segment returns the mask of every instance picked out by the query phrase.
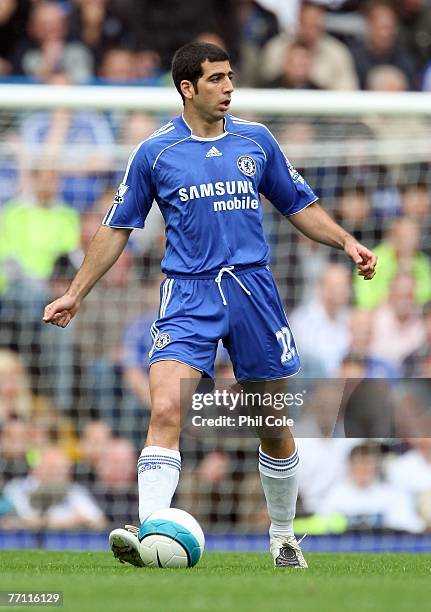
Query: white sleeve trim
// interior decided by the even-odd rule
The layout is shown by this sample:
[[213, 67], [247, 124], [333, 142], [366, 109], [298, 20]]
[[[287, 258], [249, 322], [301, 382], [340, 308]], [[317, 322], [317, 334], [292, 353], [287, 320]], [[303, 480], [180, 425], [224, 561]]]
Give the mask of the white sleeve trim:
[[144, 229], [144, 227], [136, 226], [127, 226], [119, 225], [121, 226], [111, 224], [111, 223], [106, 222], [102, 222], [102, 225], [118, 229]]
[[286, 217], [293, 216], [301, 212], [307, 208], [307, 207], [316, 202], [319, 200], [319, 197], [316, 197], [315, 199], [309, 202], [300, 209], [292, 213], [286, 213], [285, 215]]

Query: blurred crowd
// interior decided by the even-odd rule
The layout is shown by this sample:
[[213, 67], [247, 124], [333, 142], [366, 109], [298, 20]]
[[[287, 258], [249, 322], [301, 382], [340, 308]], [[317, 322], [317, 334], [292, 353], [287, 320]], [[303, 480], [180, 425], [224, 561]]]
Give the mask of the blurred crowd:
[[[179, 3], [174, 0], [46, 0], [3, 0], [0, 4], [0, 74], [5, 78], [20, 78], [46, 82], [59, 71], [65, 72], [73, 82], [162, 84], [167, 82], [170, 62], [175, 48], [194, 39], [215, 42], [229, 51], [236, 69], [238, 82], [244, 86], [279, 87], [297, 89], [374, 89], [384, 83], [389, 87], [428, 91], [431, 81], [431, 5], [429, 0], [240, 0], [185, 0]], [[384, 75], [375, 70], [384, 67]]]
[[[78, 315], [65, 330], [45, 325], [41, 320], [44, 304], [65, 292], [114, 194], [114, 184], [83, 211], [62, 199], [61, 174], [56, 169], [33, 169], [30, 182], [34, 187], [31, 197], [8, 201], [0, 209], [0, 270], [3, 280], [0, 299], [0, 528], [102, 528], [109, 524], [135, 523], [137, 506], [136, 463], [149, 419], [148, 353], [152, 344], [150, 328], [158, 310], [161, 275], [159, 267], [164, 248], [163, 224], [155, 209], [144, 232], [133, 232], [126, 252], [86, 298]], [[302, 359], [302, 376], [312, 380], [382, 380], [387, 387], [373, 389], [371, 395], [355, 397], [360, 420], [346, 418], [344, 439], [325, 419], [341, 406], [332, 389], [321, 393], [295, 429], [301, 451], [301, 527], [312, 534], [352, 529], [395, 529], [418, 532], [431, 528], [431, 414], [429, 408], [431, 366], [431, 270], [429, 231], [431, 198], [427, 184], [411, 182], [406, 188], [399, 187], [393, 208], [379, 218], [374, 207], [372, 189], [340, 186], [338, 196], [326, 200], [339, 221], [379, 254], [379, 274], [367, 284], [355, 277], [343, 254], [319, 246], [300, 236], [265, 203], [265, 219], [273, 253], [273, 270], [281, 289]], [[264, 531], [267, 519], [257, 471], [255, 439], [235, 441], [184, 441], [183, 472], [175, 503], [195, 513], [207, 528]], [[218, 358], [217, 377], [234, 378], [231, 368], [223, 351]], [[403, 391], [392, 392], [392, 381], [405, 382]], [[386, 418], [395, 413], [396, 431]], [[408, 388], [407, 381], [416, 381], [420, 387]]]
[[[33, 396], [24, 388], [26, 373], [16, 355], [2, 351], [0, 361], [2, 368], [8, 359], [15, 369], [15, 379], [1, 385], [3, 415], [0, 438], [0, 530], [89, 530], [102, 531], [110, 526], [136, 523], [138, 503], [136, 468], [139, 451], [129, 436], [117, 434], [104, 419], [89, 419], [78, 432], [71, 419], [52, 413], [52, 406]], [[414, 533], [431, 532], [431, 437], [406, 437], [401, 440], [334, 437], [329, 425], [328, 412], [334, 410], [334, 390], [325, 389], [328, 410], [319, 409], [310, 429], [309, 415], [298, 422], [297, 441], [301, 458], [296, 528], [299, 533], [328, 534], [396, 531]], [[195, 440], [185, 437], [182, 447], [183, 469], [173, 504], [194, 514], [206, 529], [213, 531], [265, 532], [269, 525], [257, 467], [256, 441], [251, 438], [220, 440]], [[403, 401], [418, 400], [415, 394]], [[321, 389], [315, 396], [321, 401]], [[31, 411], [18, 414], [18, 409]]]
[[[165, 116], [136, 112], [55, 111], [1, 112], [0, 118], [0, 528], [100, 529], [112, 524], [135, 523], [137, 510], [136, 463], [149, 416], [148, 353], [151, 346], [150, 326], [156, 317], [165, 237], [161, 216], [154, 206], [143, 232], [133, 231], [125, 252], [85, 300], [76, 319], [64, 330], [42, 324], [43, 305], [65, 292], [110, 204], [132, 149], [167, 121]], [[377, 410], [356, 393], [364, 418], [378, 423], [372, 436], [355, 427], [336, 438], [319, 410], [305, 416], [297, 431], [301, 456], [300, 522], [308, 533], [338, 532], [348, 529], [395, 529], [414, 532], [431, 530], [431, 450], [428, 382], [431, 374], [431, 164], [420, 143], [429, 141], [430, 127], [418, 116], [403, 119], [368, 116], [359, 122], [268, 118], [268, 124], [324, 205], [347, 230], [379, 255], [378, 275], [369, 283], [355, 276], [343, 253], [331, 251], [299, 235], [274, 209], [264, 203], [264, 221], [272, 255], [272, 265], [302, 358], [302, 375], [310, 379], [369, 379], [392, 381], [404, 378], [422, 381], [414, 392], [407, 386], [396, 394], [390, 386], [376, 390]], [[214, 41], [230, 49], [239, 85], [293, 89], [368, 89], [378, 91], [431, 90], [431, 3], [426, 0], [371, 1], [230, 0], [194, 2], [106, 0], [0, 0], [0, 71], [3, 82], [20, 80], [65, 85], [76, 83], [163, 85], [169, 83], [169, 62], [175, 47], [192, 39]], [[184, 444], [184, 466], [175, 503], [196, 515], [208, 528], [265, 531], [267, 520], [257, 469], [255, 441], [205, 443], [187, 440]], [[380, 420], [382, 409], [398, 414], [399, 436]], [[322, 389], [315, 406], [339, 406], [332, 392]], [[224, 353], [219, 354], [218, 376], [233, 377]]]

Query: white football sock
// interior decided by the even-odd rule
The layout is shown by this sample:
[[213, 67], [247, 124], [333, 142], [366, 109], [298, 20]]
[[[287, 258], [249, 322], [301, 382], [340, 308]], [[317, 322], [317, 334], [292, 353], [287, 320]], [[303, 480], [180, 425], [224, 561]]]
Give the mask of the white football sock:
[[294, 535], [293, 526], [293, 520], [295, 516], [297, 496], [298, 494], [298, 483], [297, 472], [299, 461], [297, 449], [290, 457], [283, 459], [274, 458], [262, 451], [259, 446], [259, 468], [261, 480], [267, 504], [268, 512], [271, 523], [269, 532], [270, 537], [277, 536], [286, 537], [284, 536]]
[[170, 507], [171, 501], [179, 481], [179, 475], [181, 468], [181, 456], [179, 451], [164, 448], [156, 446], [147, 446], [142, 451], [138, 463], [139, 514], [140, 521], [142, 522], [147, 518], [149, 514], [158, 510]]

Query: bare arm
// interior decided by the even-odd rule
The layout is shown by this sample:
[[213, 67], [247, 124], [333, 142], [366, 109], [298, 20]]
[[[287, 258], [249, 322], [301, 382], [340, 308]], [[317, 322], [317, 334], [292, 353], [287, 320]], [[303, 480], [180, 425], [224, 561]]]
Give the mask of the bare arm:
[[300, 231], [306, 236], [315, 241], [329, 246], [344, 250], [348, 256], [352, 258], [358, 269], [358, 274], [364, 277], [365, 280], [370, 280], [375, 274], [377, 259], [376, 255], [359, 242], [339, 225], [323, 210], [319, 204], [315, 203], [310, 205], [299, 213], [289, 216], [289, 221]]
[[76, 275], [66, 293], [45, 307], [43, 320], [61, 327], [65, 327], [77, 312], [82, 301], [96, 283], [114, 264], [126, 246], [131, 230], [127, 229], [101, 226], [93, 237], [82, 265]]

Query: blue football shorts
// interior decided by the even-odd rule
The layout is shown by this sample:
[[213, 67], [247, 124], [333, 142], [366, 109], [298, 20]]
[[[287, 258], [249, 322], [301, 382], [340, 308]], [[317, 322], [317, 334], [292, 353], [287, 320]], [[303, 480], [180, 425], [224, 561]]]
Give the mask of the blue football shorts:
[[162, 360], [175, 360], [186, 364], [200, 371], [207, 377], [214, 378], [214, 365], [218, 343], [222, 341], [230, 356], [237, 382], [276, 379], [292, 376], [300, 370], [300, 362], [294, 339], [272, 274], [268, 266], [229, 267], [221, 268], [216, 274], [186, 276], [182, 274], [169, 275], [161, 284], [159, 314], [151, 329], [153, 344], [149, 354], [149, 365]]

